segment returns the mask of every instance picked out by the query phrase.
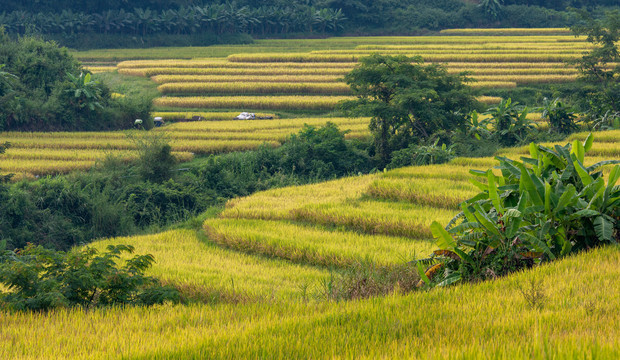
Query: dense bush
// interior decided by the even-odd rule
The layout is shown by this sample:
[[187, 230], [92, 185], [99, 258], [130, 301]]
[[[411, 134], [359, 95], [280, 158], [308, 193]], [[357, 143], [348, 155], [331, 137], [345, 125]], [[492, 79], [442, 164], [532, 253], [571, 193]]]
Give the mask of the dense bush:
[[468, 114], [465, 125], [457, 131], [448, 133], [439, 132], [435, 135], [445, 142], [450, 144], [456, 155], [474, 157], [491, 156], [502, 146], [524, 145], [534, 141], [556, 141], [561, 140], [569, 133], [578, 129], [574, 116], [569, 109], [557, 100], [552, 102], [546, 101], [546, 107], [540, 109], [543, 118], [550, 122], [549, 131], [542, 131], [536, 127], [534, 121], [528, 119], [529, 109], [509, 99], [504, 99], [496, 106], [490, 107], [484, 113], [485, 117], [481, 117], [477, 111], [473, 111]]
[[438, 144], [440, 139], [438, 139], [431, 145], [418, 145], [412, 144], [407, 148], [393, 152], [391, 161], [386, 168], [390, 169], [407, 166], [416, 166], [446, 163], [455, 157], [454, 149], [443, 144], [439, 147]]
[[445, 285], [460, 281], [475, 281], [492, 278], [600, 245], [620, 242], [620, 188], [615, 184], [620, 178], [620, 165], [614, 166], [606, 181], [601, 170], [602, 165], [620, 164], [620, 160], [603, 161], [588, 167], [584, 166], [585, 154], [592, 146], [592, 134], [583, 144], [578, 141], [562, 146], [556, 145], [554, 149], [530, 144], [530, 158], [516, 161], [501, 157], [497, 157], [502, 175], [498, 176], [491, 171], [471, 171], [487, 182], [473, 181], [481, 190], [479, 194], [461, 204], [462, 211], [445, 229], [436, 221], [430, 226], [439, 248], [428, 261], [434, 265], [424, 272], [422, 266], [424, 261], [419, 262], [420, 273], [425, 282], [432, 285]]
[[112, 99], [109, 89], [101, 83], [93, 80], [89, 74], [82, 70], [81, 65], [63, 48], [59, 48], [54, 42], [47, 42], [31, 37], [23, 37], [13, 42], [0, 28], [0, 130], [18, 130], [33, 131], [56, 130], [103, 130], [129, 128], [135, 118], [149, 118], [151, 99], [145, 98], [129, 98]]
[[520, 106], [509, 98], [501, 101], [497, 106], [490, 108], [484, 113], [491, 116], [488, 120], [481, 122], [484, 128], [488, 122], [492, 127], [493, 131], [491, 134], [499, 143], [505, 146], [513, 146], [517, 144], [522, 143], [531, 132], [535, 131], [535, 127], [532, 121], [526, 118], [529, 112], [527, 107]]
[[276, 154], [281, 156], [278, 165], [282, 172], [293, 172], [304, 178], [313, 179], [324, 179], [340, 177], [361, 171], [366, 172], [372, 167], [368, 157], [362, 152], [355, 149], [349, 142], [345, 141], [345, 132], [341, 132], [335, 124], [328, 122], [325, 126], [318, 128], [306, 125], [297, 135], [292, 135], [280, 149], [276, 150]]
[[540, 116], [548, 121], [550, 129], [559, 133], [568, 134], [577, 130], [578, 126], [575, 121], [577, 117], [568, 106], [561, 102], [559, 97], [552, 101], [548, 99], [545, 99], [545, 103]]
[[154, 261], [153, 255], [138, 255], [120, 262], [122, 253], [133, 253], [134, 248], [126, 245], [108, 246], [107, 251], [100, 253], [94, 248], [76, 248], [66, 253], [47, 249], [40, 246], [29, 245], [18, 251], [2, 251], [0, 265], [0, 283], [7, 288], [9, 292], [0, 292], [0, 309], [44, 311], [62, 307], [80, 306], [87, 309], [100, 306], [137, 304], [138, 305], [150, 305], [179, 300], [179, 292], [171, 286], [163, 286], [154, 278], [145, 276], [144, 271], [150, 267]]
[[357, 148], [354, 143], [344, 139], [344, 132], [338, 131], [336, 125], [329, 123], [321, 129], [307, 126], [297, 134], [291, 137], [279, 148], [264, 146], [257, 150], [243, 153], [234, 153], [210, 157], [199, 164], [190, 166], [189, 174], [184, 175], [188, 181], [202, 188], [212, 189], [219, 197], [226, 198], [249, 195], [254, 192], [278, 186], [292, 185], [325, 180], [351, 174], [370, 172], [374, 166], [366, 152]]

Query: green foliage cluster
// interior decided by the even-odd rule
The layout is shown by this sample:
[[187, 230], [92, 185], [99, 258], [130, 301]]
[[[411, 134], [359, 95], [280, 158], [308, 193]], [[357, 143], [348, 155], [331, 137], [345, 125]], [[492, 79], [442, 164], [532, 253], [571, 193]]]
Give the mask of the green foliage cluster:
[[171, 178], [173, 168], [177, 161], [172, 154], [172, 149], [165, 134], [153, 134], [149, 133], [144, 136], [135, 136], [132, 134], [128, 134], [129, 139], [133, 142], [137, 149], [139, 156], [136, 165], [138, 175], [144, 180], [156, 183], [160, 183]]
[[324, 179], [340, 177], [361, 171], [366, 172], [370, 170], [368, 159], [363, 151], [359, 151], [349, 142], [345, 140], [346, 131], [340, 131], [335, 124], [328, 122], [325, 126], [318, 128], [306, 125], [298, 134], [292, 135], [280, 149], [275, 151], [283, 156], [276, 166], [286, 172], [290, 171], [298, 174], [303, 177], [311, 179]]
[[[504, 99], [495, 107], [490, 108], [484, 113], [491, 116], [487, 120], [483, 120], [477, 123], [473, 120], [476, 115], [472, 115], [472, 121], [470, 129], [475, 129], [475, 135], [485, 134], [492, 137], [501, 144], [505, 146], [512, 146], [523, 142], [530, 133], [535, 130], [534, 123], [526, 118], [529, 112], [528, 107], [520, 107], [518, 103], [513, 103], [509, 97], [508, 99]], [[485, 132], [489, 125], [491, 125], [492, 131]]]
[[157, 0], [127, 1], [61, 1], [41, 0], [21, 1], [7, 0], [0, 15], [0, 25], [4, 25], [9, 33], [21, 35], [35, 33], [60, 41], [63, 45], [81, 48], [131, 47], [174, 45], [174, 41], [192, 45], [237, 42], [244, 38], [226, 36], [242, 34], [265, 37], [286, 36], [300, 36], [313, 37], [336, 33], [377, 35], [414, 34], [450, 28], [520, 27], [563, 27], [574, 22], [572, 15], [564, 9], [568, 6], [586, 6], [590, 9], [601, 6], [618, 6], [614, 0], [571, 1], [487, 0], [480, 1], [444, 0], [437, 1], [409, 0], [396, 2], [391, 0], [312, 0], [284, 1], [244, 0], [231, 2], [199, 0], [184, 0], [165, 2]]
[[481, 0], [478, 6], [483, 9], [486, 14], [490, 17], [494, 19], [500, 18], [503, 14], [503, 10], [502, 6], [503, 4], [503, 0]]
[[345, 133], [338, 130], [336, 125], [329, 123], [320, 128], [307, 126], [297, 134], [291, 137], [279, 148], [264, 146], [255, 151], [212, 156], [197, 164], [190, 164], [190, 171], [186, 176], [194, 179], [191, 183], [197, 183], [199, 187], [213, 189], [219, 197], [226, 198], [249, 195], [253, 192], [275, 187], [315, 182], [358, 173], [367, 173], [373, 169], [373, 164], [364, 150], [365, 144], [344, 140]]
[[[35, 6], [42, 11], [60, 13], [65, 10], [88, 12], [97, 12], [114, 9], [132, 10], [136, 8], [161, 10], [166, 9], [178, 9], [182, 7], [211, 5], [224, 3], [224, 1], [202, 0], [173, 0], [169, 1], [159, 0], [138, 0], [131, 2], [116, 0], [102, 2], [94, 0], [85, 0], [77, 2], [70, 0], [6, 0], [3, 4], [6, 11], [21, 10], [27, 11], [32, 10]], [[239, 6], [246, 6], [253, 8], [267, 6], [283, 7], [287, 5], [311, 5], [318, 7], [340, 8], [348, 15], [369, 13], [382, 7], [393, 6], [429, 6], [428, 1], [420, 0], [407, 0], [401, 4], [385, 1], [359, 0], [329, 0], [307, 1], [265, 0], [241, 0], [234, 2]], [[514, 5], [537, 6], [562, 10], [569, 6], [582, 7], [609, 6], [617, 5], [614, 0], [499, 0], [498, 4], [507, 6]], [[462, 7], [469, 2], [454, 0], [440, 0], [434, 2], [433, 7], [449, 10], [457, 9]]]
[[578, 130], [578, 127], [575, 121], [577, 117], [568, 106], [567, 106], [557, 98], [552, 101], [545, 98], [544, 105], [542, 109], [541, 117], [547, 120], [550, 126], [550, 129], [559, 133], [568, 134]]
[[301, 3], [289, 2], [285, 4], [253, 7], [240, 5], [236, 2], [228, 2], [165, 8], [159, 11], [134, 5], [131, 9], [112, 8], [95, 12], [87, 12], [73, 11], [66, 8], [61, 12], [42, 12], [36, 13], [17, 11], [0, 13], [0, 25], [4, 25], [8, 32], [23, 35], [33, 31], [42, 34], [52, 34], [68, 36], [79, 34], [96, 34], [144, 37], [161, 34], [170, 35], [212, 34], [219, 35], [244, 33], [265, 35], [298, 32], [337, 32], [342, 30], [346, 17], [341, 10], [328, 7], [317, 7]]
[[429, 139], [436, 133], [445, 129], [457, 130], [464, 127], [469, 112], [477, 107], [477, 103], [470, 88], [463, 83], [468, 79], [463, 74], [453, 75], [448, 73], [445, 67], [436, 64], [424, 65], [421, 58], [411, 58], [404, 56], [387, 56], [376, 54], [361, 59], [359, 65], [344, 77], [357, 99], [343, 102], [342, 108], [352, 114], [371, 116], [370, 129], [374, 138], [374, 147], [381, 166], [386, 166], [391, 160], [392, 152]]
[[88, 309], [101, 306], [138, 304], [136, 305], [150, 305], [179, 300], [179, 292], [171, 286], [163, 286], [154, 278], [143, 275], [154, 261], [153, 255], [137, 255], [121, 263], [121, 254], [134, 252], [134, 247], [125, 245], [108, 246], [107, 251], [100, 253], [94, 248], [76, 248], [66, 253], [47, 249], [40, 246], [29, 245], [19, 251], [2, 251], [0, 265], [0, 283], [6, 287], [9, 291], [0, 293], [0, 308], [21, 311], [46, 311], [56, 308], [77, 306]]
[[489, 156], [500, 146], [512, 146], [555, 134], [566, 134], [578, 129], [574, 116], [570, 109], [557, 99], [552, 102], [547, 101], [541, 111], [550, 124], [550, 134], [541, 135], [532, 121], [528, 119], [529, 109], [508, 98], [503, 100], [496, 106], [487, 109], [483, 114], [489, 116], [481, 119], [477, 110], [482, 107], [473, 96], [472, 89], [464, 85], [465, 74], [451, 75], [440, 65], [424, 65], [421, 59], [402, 56], [385, 56], [376, 54], [360, 59], [361, 64], [344, 77], [358, 99], [341, 102], [341, 109], [352, 115], [371, 116], [370, 130], [373, 136], [373, 147], [370, 152], [381, 167], [393, 168], [403, 166], [446, 162], [456, 155], [473, 156]]
[[613, 0], [503, 0], [504, 5], [510, 5], [514, 4], [518, 5], [539, 6], [543, 6], [551, 8], [560, 10], [564, 9], [569, 6], [580, 7], [609, 6], [613, 6], [618, 4]]
[[63, 48], [59, 48], [54, 42], [47, 42], [31, 37], [23, 37], [13, 42], [0, 28], [0, 115], [0, 130], [21, 130], [32, 131], [55, 130], [96, 130], [128, 128], [135, 118], [149, 118], [150, 99], [111, 99], [109, 89], [101, 83], [93, 80], [90, 75], [82, 70], [80, 64]]
[[440, 164], [448, 162], [455, 157], [455, 152], [452, 146], [448, 147], [446, 144], [438, 145], [440, 139], [439, 138], [431, 145], [411, 145], [405, 149], [394, 151], [392, 155], [392, 160], [385, 169], [390, 169], [407, 166], [418, 166], [436, 164]]
[[618, 44], [620, 40], [620, 10], [608, 11], [603, 19], [596, 19], [586, 12], [582, 10], [577, 12], [580, 16], [581, 20], [570, 29], [577, 35], [586, 35], [588, 41], [594, 45], [593, 49], [587, 53], [581, 58], [574, 61], [580, 71], [581, 76], [578, 84], [565, 90], [573, 100], [579, 111], [584, 112], [594, 129], [601, 129], [620, 128], [620, 52]]
[[140, 150], [140, 158], [135, 164], [127, 164], [118, 159], [110, 158], [88, 173], [79, 173], [27, 182], [0, 185], [0, 239], [6, 240], [9, 249], [21, 248], [28, 243], [40, 244], [46, 247], [66, 250], [76, 245], [86, 243], [95, 238], [125, 235], [165, 226], [188, 219], [207, 209], [235, 196], [245, 196], [254, 192], [275, 187], [321, 181], [345, 175], [370, 172], [373, 165], [363, 149], [364, 145], [345, 140], [344, 135], [335, 125], [330, 124], [322, 128], [307, 127], [298, 134], [291, 136], [279, 149], [265, 146], [255, 151], [217, 155], [197, 159], [190, 163], [183, 164], [183, 169], [177, 169], [164, 137], [150, 136], [137, 139]]
[[593, 138], [591, 134], [583, 144], [578, 141], [562, 146], [556, 145], [553, 149], [531, 143], [530, 148], [531, 157], [516, 161], [501, 157], [497, 157], [502, 175], [498, 176], [491, 171], [470, 171], [487, 182], [471, 180], [481, 190], [479, 194], [461, 204], [462, 212], [444, 229], [437, 221], [432, 224], [431, 229], [440, 249], [436, 251], [430, 261], [438, 261], [429, 272], [419, 271], [427, 284], [443, 286], [460, 281], [475, 281], [499, 276], [564, 256], [576, 251], [585, 250], [607, 243], [618, 243], [620, 239], [620, 186], [615, 185], [620, 178], [620, 165], [614, 166], [606, 182], [600, 166], [618, 164], [620, 160], [603, 161], [588, 167], [584, 166], [585, 154], [592, 146]]

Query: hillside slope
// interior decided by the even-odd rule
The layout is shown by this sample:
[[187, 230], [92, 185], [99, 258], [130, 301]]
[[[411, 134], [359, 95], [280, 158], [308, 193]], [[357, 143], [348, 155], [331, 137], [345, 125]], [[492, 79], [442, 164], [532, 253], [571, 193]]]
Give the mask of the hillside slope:
[[[617, 359], [620, 355], [620, 245], [600, 248], [497, 280], [418, 292], [351, 301], [326, 301], [323, 293], [333, 275], [332, 270], [360, 260], [388, 267], [429, 253], [433, 247], [427, 225], [433, 220], [447, 221], [456, 211], [458, 202], [476, 192], [468, 183], [468, 168], [487, 168], [495, 164], [492, 159], [459, 158], [445, 165], [402, 168], [378, 174], [346, 178], [313, 185], [275, 189], [231, 201], [219, 217], [205, 220], [204, 226], [210, 240], [192, 230], [172, 230], [161, 234], [111, 239], [97, 242], [96, 247], [119, 243], [134, 245], [138, 253], [153, 253], [158, 261], [150, 272], [165, 280], [207, 295], [210, 304], [172, 305], [84, 310], [60, 310], [47, 313], [0, 313], [0, 359], [194, 359], [265, 358], [273, 359], [370, 358], [512, 359], [516, 358], [589, 359]], [[590, 162], [620, 156], [620, 131], [596, 133]], [[502, 152], [509, 157], [520, 157], [525, 149], [517, 148]], [[539, 300], [532, 304], [527, 295], [538, 293]], [[583, 139], [587, 134], [575, 134], [572, 139]]]
[[[495, 281], [403, 295], [340, 303], [291, 301], [250, 305], [192, 306], [164, 306], [152, 308], [118, 308], [87, 311], [61, 310], [45, 314], [0, 314], [1, 328], [0, 357], [4, 359], [103, 359], [189, 359], [264, 358], [277, 359], [314, 358], [493, 358], [614, 359], [620, 356], [620, 264], [620, 248], [616, 246], [595, 250], [529, 271]], [[531, 279], [542, 282], [546, 301], [540, 310], [531, 308], [518, 289], [528, 287]]]

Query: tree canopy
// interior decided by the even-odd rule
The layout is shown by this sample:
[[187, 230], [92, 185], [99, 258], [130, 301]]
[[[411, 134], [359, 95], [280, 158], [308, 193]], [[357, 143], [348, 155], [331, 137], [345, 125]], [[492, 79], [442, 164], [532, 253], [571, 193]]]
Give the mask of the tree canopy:
[[411, 58], [404, 56], [387, 56], [376, 54], [361, 59], [360, 64], [344, 78], [358, 99], [344, 102], [341, 107], [353, 114], [371, 116], [370, 129], [373, 133], [375, 150], [382, 166], [388, 165], [392, 151], [405, 148], [412, 143], [418, 143], [429, 139], [440, 130], [455, 130], [464, 126], [468, 113], [476, 107], [477, 103], [471, 91], [464, 83], [467, 79], [464, 74], [449, 74], [443, 66], [436, 64], [425, 65], [420, 57]]
[[314, 37], [318, 35], [344, 33], [356, 35], [363, 34], [408, 35], [453, 28], [522, 27], [569, 27], [575, 20], [565, 6], [587, 6], [589, 11], [597, 16], [601, 14], [601, 6], [617, 6], [617, 0], [576, 0], [538, 1], [482, 0], [478, 1], [448, 0], [425, 1], [421, 0], [396, 1], [392, 0], [339, 0], [267, 1], [263, 0], [227, 1], [206, 1], [184, 0], [169, 1], [147, 0], [130, 2], [121, 0], [103, 2], [99, 1], [57, 1], [45, 0], [18, 1], [4, 1], [0, 16], [0, 26], [4, 26], [8, 33], [21, 35], [37, 33], [61, 42], [65, 45], [80, 49], [91, 48], [159, 46], [184, 44], [191, 45], [208, 45], [220, 43], [244, 43], [252, 40], [249, 36], [271, 37], [294, 33], [298, 35]]
[[[584, 84], [577, 94], [577, 101], [586, 112], [593, 118], [604, 118], [603, 123], [610, 123], [610, 119], [617, 123], [620, 116], [620, 51], [617, 44], [620, 40], [620, 10], [607, 12], [603, 19], [595, 19], [588, 13], [584, 11], [577, 11], [582, 20], [571, 28], [576, 35], [586, 35], [588, 41], [593, 44], [593, 48], [582, 57], [575, 62], [581, 74], [581, 79]], [[606, 127], [611, 124], [603, 124], [599, 128]]]
[[[110, 90], [103, 84], [92, 79], [90, 74], [82, 68], [80, 63], [64, 48], [60, 48], [56, 43], [45, 41], [36, 37], [21, 37], [14, 41], [0, 27], [0, 131], [15, 130], [41, 131], [46, 130], [91, 130], [116, 129], [131, 126], [133, 119], [148, 117], [148, 109], [144, 112], [139, 103], [134, 104], [135, 99], [112, 99]], [[150, 100], [143, 100], [148, 103], [150, 109]]]

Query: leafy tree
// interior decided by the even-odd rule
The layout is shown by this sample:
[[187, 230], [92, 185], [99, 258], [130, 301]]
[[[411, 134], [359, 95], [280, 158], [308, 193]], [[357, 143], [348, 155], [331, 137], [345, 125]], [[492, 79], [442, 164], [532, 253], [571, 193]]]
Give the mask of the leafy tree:
[[577, 94], [578, 100], [589, 114], [591, 118], [599, 118], [605, 114], [611, 114], [615, 117], [620, 117], [620, 52], [618, 46], [620, 39], [620, 10], [608, 11], [603, 19], [596, 19], [584, 10], [574, 10], [581, 16], [581, 21], [575, 25], [571, 29], [575, 35], [587, 35], [587, 41], [594, 45], [593, 49], [575, 62], [581, 74], [581, 79], [585, 84], [584, 89]]
[[64, 48], [59, 48], [56, 43], [44, 41], [34, 37], [23, 37], [13, 40], [0, 29], [0, 64], [4, 64], [0, 70], [0, 130], [24, 130], [28, 131], [71, 130], [109, 130], [130, 127], [134, 120], [150, 112], [151, 99], [146, 96], [131, 96], [119, 99], [112, 99], [110, 90], [103, 84], [92, 80], [91, 75], [82, 69], [80, 63]]
[[439, 130], [454, 130], [464, 126], [468, 113], [475, 107], [477, 103], [470, 90], [464, 83], [467, 79], [463, 74], [455, 75], [448, 74], [444, 67], [436, 64], [425, 65], [420, 57], [412, 58], [404, 56], [387, 56], [376, 54], [360, 59], [361, 64], [344, 77], [358, 99], [344, 102], [342, 108], [354, 114], [372, 116], [370, 127], [374, 137], [374, 147], [382, 167], [389, 163], [392, 152], [430, 138]]
[[144, 271], [148, 269], [154, 261], [153, 255], [140, 255], [121, 261], [121, 254], [126, 253], [133, 254], [134, 248], [128, 245], [109, 245], [106, 251], [101, 253], [93, 248], [74, 249], [66, 253], [47, 249], [40, 246], [28, 245], [23, 249], [15, 251], [3, 251], [0, 263], [0, 283], [7, 287], [10, 292], [0, 293], [0, 306], [6, 309], [40, 311], [44, 311], [60, 307], [78, 306], [88, 308], [100, 306], [133, 304], [150, 305], [167, 301], [177, 301], [179, 297], [178, 291], [170, 286], [161, 286], [156, 279], [144, 275]]

